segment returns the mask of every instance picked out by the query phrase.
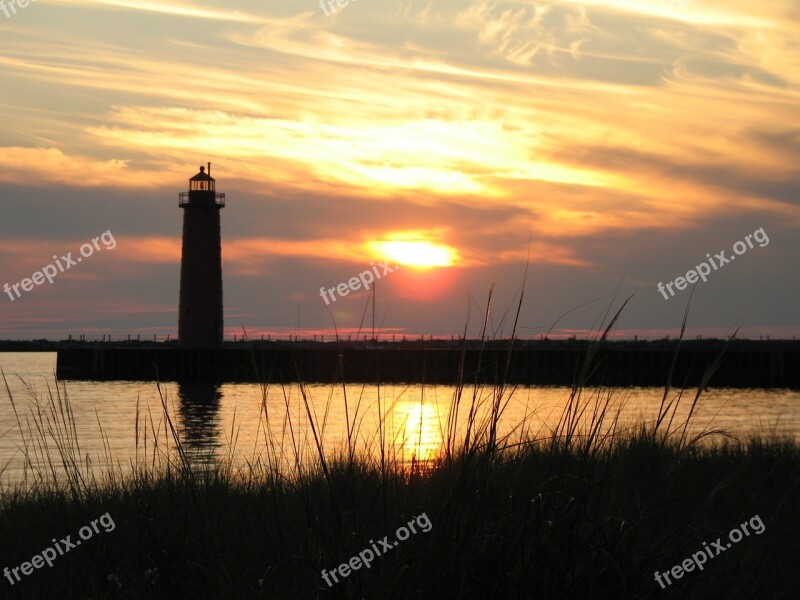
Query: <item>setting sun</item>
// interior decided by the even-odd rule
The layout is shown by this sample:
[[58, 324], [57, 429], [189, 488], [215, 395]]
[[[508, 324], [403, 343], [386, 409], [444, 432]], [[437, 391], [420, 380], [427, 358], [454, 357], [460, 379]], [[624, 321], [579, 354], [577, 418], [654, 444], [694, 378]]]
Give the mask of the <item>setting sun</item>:
[[369, 244], [370, 248], [382, 256], [397, 264], [420, 268], [428, 268], [453, 266], [458, 257], [457, 253], [453, 248], [428, 241], [410, 240], [392, 240], [386, 241], [373, 242]]

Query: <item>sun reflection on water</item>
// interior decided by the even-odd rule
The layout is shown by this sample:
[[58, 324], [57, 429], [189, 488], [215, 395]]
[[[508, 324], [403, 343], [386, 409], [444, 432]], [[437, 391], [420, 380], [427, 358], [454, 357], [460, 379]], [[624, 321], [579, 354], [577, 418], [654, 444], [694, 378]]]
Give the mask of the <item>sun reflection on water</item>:
[[395, 407], [394, 416], [396, 425], [394, 443], [398, 459], [404, 464], [415, 462], [422, 463], [430, 463], [439, 456], [443, 441], [439, 415], [435, 406], [423, 404], [418, 402], [400, 402]]

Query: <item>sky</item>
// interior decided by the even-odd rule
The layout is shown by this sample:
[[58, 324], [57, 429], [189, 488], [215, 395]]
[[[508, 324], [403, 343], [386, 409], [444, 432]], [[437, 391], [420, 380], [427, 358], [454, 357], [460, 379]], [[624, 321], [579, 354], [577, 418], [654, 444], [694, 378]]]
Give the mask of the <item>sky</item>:
[[[371, 335], [372, 323], [384, 336], [479, 336], [488, 303], [490, 335], [509, 335], [520, 294], [525, 289], [516, 335], [526, 338], [588, 336], [631, 295], [614, 330], [617, 338], [676, 336], [688, 307], [688, 336], [766, 338], [791, 338], [800, 333], [798, 261], [800, 250], [800, 6], [795, 0], [621, 0], [616, 2], [428, 1], [351, 0], [343, 6], [300, 0], [185, 1], [115, 0], [6, 0], [0, 7], [0, 281], [0, 340], [176, 336], [183, 217], [177, 195], [207, 161], [227, 202], [221, 212], [226, 336]], [[372, 286], [324, 301], [319, 288], [333, 289], [386, 260], [394, 269]], [[20, 284], [36, 272], [82, 255], [88, 255], [47, 279]], [[694, 269], [710, 273], [693, 283], [673, 281]]]

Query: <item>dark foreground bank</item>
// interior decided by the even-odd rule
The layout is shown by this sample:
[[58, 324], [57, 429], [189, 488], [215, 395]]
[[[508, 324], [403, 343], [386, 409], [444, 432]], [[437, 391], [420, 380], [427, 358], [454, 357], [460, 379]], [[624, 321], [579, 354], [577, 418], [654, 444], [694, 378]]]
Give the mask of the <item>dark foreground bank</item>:
[[264, 464], [239, 474], [225, 468], [194, 474], [178, 461], [156, 473], [144, 468], [136, 476], [95, 483], [73, 480], [55, 492], [40, 488], [3, 495], [0, 511], [0, 566], [11, 569], [53, 549], [17, 581], [13, 572], [0, 581], [3, 598], [398, 598], [537, 598], [751, 598], [792, 599], [798, 597], [800, 451], [794, 443], [762, 440], [706, 446], [663, 443], [642, 431], [604, 442], [599, 438], [522, 445], [500, 454], [473, 448], [430, 469], [400, 470], [396, 464], [343, 459], [297, 473], [276, 473]]

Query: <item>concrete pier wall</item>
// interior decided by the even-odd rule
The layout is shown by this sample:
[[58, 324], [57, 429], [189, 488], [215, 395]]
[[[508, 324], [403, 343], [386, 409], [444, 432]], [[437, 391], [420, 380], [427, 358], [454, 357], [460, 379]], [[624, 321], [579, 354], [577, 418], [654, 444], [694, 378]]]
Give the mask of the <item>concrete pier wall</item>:
[[[136, 380], [240, 382], [264, 381], [272, 383], [296, 381], [329, 383], [343, 379], [347, 382], [415, 383], [420, 382], [449, 384], [456, 383], [462, 370], [466, 384], [477, 379], [484, 383], [498, 382], [507, 367], [508, 383], [572, 385], [584, 367], [589, 347], [587, 343], [575, 342], [520, 342], [509, 355], [506, 343], [494, 343], [481, 349], [477, 343], [441, 342], [380, 343], [341, 343], [281, 342], [247, 345], [230, 343], [220, 348], [185, 349], [165, 344], [135, 347], [94, 344], [58, 349], [57, 374], [60, 379]], [[728, 349], [711, 384], [716, 387], [800, 387], [800, 344], [743, 342]], [[675, 353], [675, 343], [606, 343], [597, 350], [587, 377], [587, 383], [624, 386], [665, 384]], [[679, 352], [672, 381], [674, 385], [698, 386], [705, 369], [720, 355], [723, 344], [709, 342], [701, 344], [686, 343]]]

